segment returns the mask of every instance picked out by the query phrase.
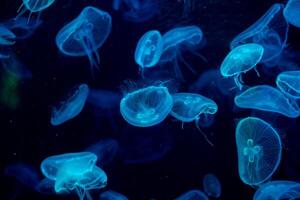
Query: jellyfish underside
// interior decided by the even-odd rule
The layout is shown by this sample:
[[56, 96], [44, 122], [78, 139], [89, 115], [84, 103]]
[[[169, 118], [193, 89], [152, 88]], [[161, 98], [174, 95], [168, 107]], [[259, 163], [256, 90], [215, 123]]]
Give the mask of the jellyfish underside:
[[248, 139], [247, 142], [247, 147], [244, 148], [243, 151], [244, 156], [248, 156], [248, 160], [251, 164], [252, 163], [255, 161], [255, 158], [260, 159], [258, 158], [257, 158], [259, 153], [261, 153], [261, 147], [258, 145], [253, 146], [253, 141], [252, 139]]

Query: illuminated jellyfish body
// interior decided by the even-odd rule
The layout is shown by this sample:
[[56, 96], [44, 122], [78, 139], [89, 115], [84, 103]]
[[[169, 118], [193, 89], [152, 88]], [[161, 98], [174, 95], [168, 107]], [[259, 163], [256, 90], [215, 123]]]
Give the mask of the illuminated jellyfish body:
[[272, 67], [276, 66], [280, 58], [282, 52], [286, 45], [287, 40], [288, 36], [288, 25], [286, 21], [283, 16], [284, 4], [274, 3], [265, 14], [252, 25], [233, 39], [230, 45], [232, 49], [242, 44], [249, 43], [256, 43], [261, 45], [264, 49], [264, 53], [262, 61], [267, 67]]
[[207, 195], [215, 198], [219, 198], [221, 194], [221, 184], [217, 177], [213, 174], [206, 174], [203, 179], [203, 186], [204, 190]]
[[30, 20], [30, 16], [31, 18], [32, 13], [37, 13], [39, 18], [42, 11], [43, 11], [52, 5], [55, 1], [56, 0], [22, 0], [23, 2], [21, 6], [19, 8], [17, 12], [19, 13], [17, 17], [15, 18], [17, 19], [28, 11], [30, 12], [29, 18], [28, 19], [28, 23]]
[[59, 125], [77, 116], [82, 110], [85, 104], [89, 92], [89, 88], [87, 84], [82, 84], [77, 87], [75, 91], [75, 92], [71, 94], [71, 96], [66, 99], [67, 100], [62, 101], [58, 107], [54, 107], [52, 111], [51, 122], [52, 125], [55, 126]]
[[188, 51], [195, 55], [202, 57], [202, 56], [196, 53], [194, 49], [200, 48], [201, 44], [203, 41], [203, 33], [202, 31], [199, 27], [191, 25], [193, 26], [188, 26], [176, 28], [172, 29], [164, 34], [162, 38], [163, 44], [163, 52], [161, 56], [160, 63], [163, 64], [170, 62], [171, 62], [174, 68], [175, 73], [177, 78], [183, 79], [183, 76], [179, 67], [179, 61], [185, 65], [187, 67], [193, 72], [195, 73], [195, 72], [189, 64], [184, 58], [182, 54], [183, 54], [184, 51]]
[[202, 191], [198, 190], [191, 190], [187, 192], [176, 198], [175, 200], [209, 200], [209, 199]]
[[173, 95], [173, 106], [170, 115], [179, 120], [183, 123], [195, 122], [195, 124], [198, 129], [203, 135], [209, 144], [213, 145], [208, 139], [206, 135], [202, 133], [202, 132], [199, 126], [199, 120], [201, 115], [213, 115], [217, 112], [218, 108], [217, 104], [214, 101], [199, 94], [191, 93], [177, 93]]
[[62, 53], [66, 55], [75, 57], [82, 56], [88, 56], [91, 66], [91, 68], [96, 67], [100, 64], [100, 59], [99, 55], [97, 51], [103, 44], [105, 42], [111, 31], [112, 24], [112, 20], [110, 14], [104, 11], [94, 7], [90, 6], [85, 7], [77, 17], [67, 24], [57, 33], [56, 38], [56, 44], [59, 49]]
[[[16, 35], [15, 37], [15, 35], [10, 29], [3, 25], [0, 25], [0, 47], [5, 46], [11, 46], [15, 44]], [[0, 52], [0, 59], [5, 59], [10, 57], [10, 55], [6, 53], [2, 52]]]
[[135, 51], [135, 61], [140, 67], [140, 71], [143, 73], [144, 68], [149, 68], [153, 67], [158, 63], [162, 53], [163, 44], [162, 41], [162, 37], [159, 31], [155, 30], [152, 30], [147, 32], [140, 38]]
[[253, 117], [249, 117], [241, 120], [238, 124], [236, 128], [236, 141], [238, 156], [238, 167], [240, 179], [246, 184], [251, 185], [259, 185], [270, 179], [278, 167], [281, 159], [281, 155], [282, 147], [281, 140], [276, 130], [268, 123], [258, 118]]
[[173, 101], [172, 97], [169, 93], [168, 88], [163, 86], [151, 86], [142, 88], [129, 93], [123, 97], [120, 103], [120, 110], [121, 114], [126, 121], [130, 124], [134, 126], [141, 127], [147, 127], [156, 125], [163, 121], [168, 115], [171, 110], [173, 105]]
[[299, 28], [300, 28], [300, 21], [299, 17], [300, 13], [300, 1], [298, 0], [289, 0], [284, 9], [283, 12], [285, 18], [288, 23], [293, 25]]
[[242, 85], [243, 83], [241, 75], [243, 73], [245, 73], [254, 68], [256, 70], [255, 68], [262, 58], [264, 52], [264, 48], [260, 45], [259, 44], [249, 43], [250, 44], [246, 44], [235, 47], [225, 58], [222, 63], [220, 69], [222, 76], [227, 77], [234, 77], [234, 80], [237, 86], [241, 89], [242, 89]]
[[128, 198], [121, 194], [117, 192], [110, 190], [108, 191], [106, 191], [100, 194], [99, 199], [100, 200], [128, 200]]
[[276, 84], [277, 86], [281, 91], [283, 93], [287, 96], [291, 98], [299, 99], [300, 97], [300, 71], [286, 71], [279, 74], [276, 79]]
[[300, 198], [300, 184], [297, 182], [291, 181], [287, 181], [281, 180], [283, 181], [272, 181], [268, 183], [262, 185], [255, 193], [253, 200], [278, 200], [289, 199], [291, 200]]
[[255, 109], [270, 112], [278, 113], [287, 117], [292, 118], [296, 118], [300, 115], [300, 111], [298, 106], [295, 101], [284, 96], [279, 90], [268, 85], [259, 85], [250, 88], [244, 91], [240, 94], [235, 97], [234, 101], [236, 106], [242, 108]]

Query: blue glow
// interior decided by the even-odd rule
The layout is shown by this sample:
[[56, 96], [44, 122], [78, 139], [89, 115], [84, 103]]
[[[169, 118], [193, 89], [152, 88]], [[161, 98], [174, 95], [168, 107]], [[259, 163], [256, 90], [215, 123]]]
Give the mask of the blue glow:
[[299, 0], [289, 0], [285, 7], [283, 11], [284, 16], [287, 22], [299, 28], [300, 28], [300, 21], [299, 17], [300, 13], [300, 4]]
[[14, 42], [16, 41], [14, 41], [16, 37], [14, 33], [8, 28], [2, 25], [0, 25], [0, 45], [3, 46], [10, 46], [16, 43]]
[[277, 86], [281, 91], [283, 93], [287, 96], [291, 98], [299, 99], [300, 97], [300, 71], [286, 71], [281, 73], [277, 76], [276, 81]]
[[35, 190], [40, 193], [45, 194], [55, 194], [55, 188], [54, 190], [55, 185], [55, 181], [47, 178], [42, 179], [37, 185], [36, 184]]
[[236, 141], [238, 156], [238, 165], [239, 175], [241, 179], [245, 184], [252, 185], [259, 185], [270, 179], [280, 164], [282, 147], [281, 140], [277, 132], [270, 124], [266, 122], [261, 119], [253, 117], [248, 117], [240, 120], [236, 128]]
[[209, 199], [202, 191], [198, 190], [191, 190], [187, 192], [176, 198], [175, 200], [195, 200], [193, 199], [198, 200], [209, 200]]
[[213, 174], [206, 174], [203, 179], [203, 186], [204, 190], [207, 195], [215, 198], [219, 198], [221, 195], [221, 184], [218, 178]]
[[100, 200], [128, 200], [128, 198], [121, 194], [117, 192], [110, 190], [108, 191], [106, 191], [100, 194], [99, 199]]

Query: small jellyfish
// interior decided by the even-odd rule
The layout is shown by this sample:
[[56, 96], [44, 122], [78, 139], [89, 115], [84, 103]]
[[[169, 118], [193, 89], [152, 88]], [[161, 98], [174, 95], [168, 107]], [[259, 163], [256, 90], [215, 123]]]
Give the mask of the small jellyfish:
[[152, 30], [147, 32], [140, 38], [135, 51], [135, 59], [136, 63], [140, 66], [140, 70], [143, 76], [143, 72], [144, 68], [150, 68], [156, 65], [159, 61], [160, 57], [162, 53], [163, 44], [162, 41], [162, 37], [159, 31], [155, 30]]
[[173, 101], [172, 97], [169, 92], [167, 87], [161, 86], [147, 86], [149, 87], [142, 88], [129, 93], [123, 97], [120, 103], [120, 110], [121, 114], [126, 121], [130, 124], [134, 126], [141, 127], [148, 127], [156, 125], [163, 121], [168, 115], [171, 110], [173, 105]]
[[6, 26], [2, 25], [0, 25], [0, 45], [3, 46], [10, 46], [14, 44], [15, 44], [16, 35], [8, 28]]
[[300, 97], [300, 71], [286, 71], [279, 74], [276, 79], [276, 83], [277, 87], [281, 90], [282, 93], [291, 98], [299, 99]]
[[95, 67], [97, 68], [100, 63], [100, 59], [99, 55], [97, 51], [101, 47], [108, 37], [111, 31], [112, 25], [112, 20], [110, 14], [93, 6], [89, 6], [85, 7], [77, 17], [67, 24], [57, 33], [56, 38], [56, 44], [60, 51], [65, 55], [78, 57], [79, 56], [87, 56], [89, 60], [91, 65], [91, 69]]
[[58, 107], [54, 107], [52, 113], [51, 119], [51, 123], [54, 127], [55, 126], [59, 125], [75, 117], [81, 112], [85, 104], [89, 92], [89, 88], [87, 84], [82, 84], [78, 86], [73, 94], [65, 100], [61, 102], [61, 103]]
[[215, 198], [219, 198], [221, 194], [221, 184], [218, 178], [213, 174], [206, 174], [203, 179], [203, 186], [204, 190], [207, 195]]
[[300, 28], [300, 21], [299, 17], [300, 13], [300, 1], [298, 0], [289, 0], [285, 7], [283, 11], [283, 14], [285, 18], [288, 23], [293, 25], [299, 28]]
[[261, 119], [253, 117], [249, 117], [241, 120], [238, 124], [236, 128], [236, 141], [238, 156], [238, 163], [239, 175], [242, 181], [246, 184], [256, 186], [261, 184], [270, 179], [280, 164], [282, 147], [281, 140], [277, 132], [270, 124], [266, 122]]
[[198, 190], [191, 190], [187, 192], [176, 198], [175, 200], [209, 200], [209, 199], [202, 191]]
[[297, 118], [300, 114], [300, 111], [298, 106], [296, 102], [292, 99], [290, 99], [284, 96], [279, 90], [268, 85], [259, 85], [250, 88], [244, 91], [240, 94], [235, 97], [234, 101], [236, 106], [242, 108], [255, 109], [270, 112], [278, 113], [287, 117], [293, 118]]
[[[235, 47], [225, 58], [222, 63], [220, 69], [222, 76], [227, 77], [234, 77], [234, 80], [237, 86], [241, 89], [242, 89], [242, 85], [243, 83], [241, 75], [243, 73], [245, 73], [254, 68], [256, 70], [256, 66], [260, 61], [261, 60], [263, 55], [264, 49], [261, 45], [252, 43], [248, 43], [250, 44], [246, 44]], [[259, 76], [258, 72], [257, 73]]]
[[255, 193], [253, 200], [278, 200], [289, 199], [291, 200], [300, 198], [300, 184], [297, 182], [280, 180], [282, 181], [273, 181], [263, 184]]
[[119, 193], [111, 190], [107, 190], [109, 191], [106, 191], [100, 194], [99, 199], [100, 200], [128, 200], [128, 198], [122, 194]]

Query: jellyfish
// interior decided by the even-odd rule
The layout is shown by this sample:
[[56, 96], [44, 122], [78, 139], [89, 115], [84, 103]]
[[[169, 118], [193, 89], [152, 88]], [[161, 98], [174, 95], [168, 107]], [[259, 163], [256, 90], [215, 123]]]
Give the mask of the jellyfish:
[[58, 48], [62, 53], [66, 55], [75, 57], [82, 56], [87, 56], [90, 62], [91, 68], [92, 69], [96, 67], [97, 68], [100, 63], [100, 59], [99, 55], [97, 51], [101, 47], [108, 37], [111, 31], [112, 25], [112, 20], [110, 14], [93, 6], [85, 7], [77, 17], [67, 24], [57, 33], [56, 38], [56, 44]]
[[47, 179], [49, 178], [45, 178], [40, 181], [39, 182], [35, 187], [35, 191], [36, 191], [43, 194], [55, 194], [55, 180]]
[[[252, 43], [248, 43], [250, 44], [244, 44], [236, 47], [226, 56], [221, 65], [220, 69], [222, 76], [227, 77], [233, 77], [237, 87], [238, 86], [241, 90], [242, 88], [243, 83], [241, 75], [242, 73], [246, 73], [250, 70], [254, 68], [256, 70], [256, 66], [260, 61], [261, 60], [263, 55], [264, 49], [261, 45]], [[257, 71], [258, 77], [259, 75]]]
[[281, 140], [276, 130], [268, 123], [259, 118], [253, 117], [248, 117], [241, 120], [238, 124], [236, 128], [236, 141], [238, 156], [238, 167], [240, 179], [246, 184], [254, 186], [257, 186], [261, 184], [270, 179], [280, 164], [282, 147]]
[[100, 194], [99, 199], [100, 200], [128, 200], [128, 198], [122, 194], [119, 193], [111, 190], [107, 190], [109, 191], [106, 191]]
[[0, 45], [3, 46], [10, 46], [14, 44], [15, 44], [15, 40], [16, 36], [10, 29], [3, 25], [0, 25]]
[[193, 26], [188, 26], [176, 28], [170, 30], [164, 34], [162, 38], [163, 44], [163, 52], [161, 56], [160, 63], [163, 64], [170, 62], [172, 63], [176, 76], [183, 80], [183, 76], [179, 67], [179, 61], [183, 63], [187, 67], [194, 73], [195, 73], [194, 69], [190, 65], [183, 57], [183, 52], [188, 51], [193, 54], [202, 58], [205, 60], [202, 56], [195, 51], [195, 49], [200, 48], [202, 43], [204, 39], [202, 30], [197, 26], [191, 25]]
[[175, 200], [209, 200], [209, 199], [202, 191], [198, 190], [191, 190], [187, 192], [176, 198]]
[[234, 101], [236, 106], [242, 108], [255, 109], [270, 112], [278, 113], [287, 117], [292, 118], [296, 118], [300, 115], [300, 111], [298, 106], [296, 102], [292, 99], [290, 99], [286, 97], [278, 90], [268, 85], [259, 85], [257, 86], [251, 87], [235, 97]]
[[206, 174], [203, 179], [203, 186], [204, 190], [207, 195], [215, 198], [219, 198], [221, 194], [221, 184], [218, 178], [213, 174]]
[[299, 99], [300, 97], [300, 71], [286, 71], [279, 74], [276, 79], [276, 83], [277, 87], [281, 90], [282, 93], [291, 98]]
[[159, 61], [160, 57], [162, 53], [163, 44], [162, 41], [162, 37], [159, 31], [155, 30], [152, 30], [147, 32], [140, 38], [135, 51], [135, 60], [136, 62], [140, 67], [141, 74], [143, 75], [143, 72], [144, 68], [150, 68], [155, 66]]
[[253, 200], [272, 200], [291, 199], [296, 199], [300, 198], [300, 185], [298, 182], [281, 180], [279, 181], [273, 181], [263, 184], [255, 193]]
[[120, 110], [121, 114], [126, 121], [130, 124], [134, 126], [141, 127], [148, 127], [156, 125], [162, 122], [168, 115], [171, 110], [173, 105], [173, 101], [172, 97], [169, 92], [167, 87], [161, 86], [147, 86], [149, 87], [142, 88], [129, 93], [123, 97], [120, 103]]
[[288, 35], [288, 25], [286, 21], [283, 16], [284, 4], [274, 3], [265, 14], [252, 25], [244, 31], [236, 36], [232, 41], [230, 45], [231, 49], [232, 49], [242, 44], [249, 43], [256, 43], [261, 45], [264, 49], [264, 53], [262, 59], [262, 63], [264, 63], [266, 67], [272, 67], [276, 66], [281, 56], [282, 52], [286, 46]]
[[173, 96], [173, 106], [170, 115], [184, 123], [194, 122], [199, 131], [202, 133], [208, 143], [213, 146], [213, 145], [209, 140], [206, 135], [202, 132], [199, 126], [199, 120], [201, 115], [213, 115], [217, 113], [218, 107], [216, 103], [214, 101], [199, 94], [193, 93], [175, 93]]
[[75, 92], [71, 95], [66, 100], [62, 101], [58, 107], [54, 107], [52, 113], [51, 119], [51, 123], [53, 126], [57, 126], [77, 116], [82, 110], [85, 104], [89, 91], [89, 86], [85, 84], [81, 84], [76, 88]]
[[300, 21], [299, 17], [300, 13], [300, 4], [299, 0], [289, 0], [285, 7], [283, 11], [283, 14], [287, 22], [298, 28], [300, 28]]

